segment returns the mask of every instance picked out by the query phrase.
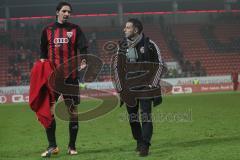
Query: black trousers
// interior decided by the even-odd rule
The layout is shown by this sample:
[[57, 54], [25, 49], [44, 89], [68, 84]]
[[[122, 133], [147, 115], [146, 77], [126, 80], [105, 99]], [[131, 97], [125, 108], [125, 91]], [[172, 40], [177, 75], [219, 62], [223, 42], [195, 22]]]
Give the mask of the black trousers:
[[[66, 99], [71, 100], [70, 103], [72, 103], [73, 101], [74, 105], [76, 105], [80, 104], [80, 92], [79, 87], [75, 87], [77, 88], [74, 88], [74, 95], [66, 95], [63, 93], [62, 92], [63, 96], [64, 101]], [[66, 85], [75, 85], [79, 86], [79, 83], [77, 77], [76, 79], [72, 79], [71, 76], [69, 79], [68, 77], [65, 81]], [[55, 94], [55, 100], [57, 101], [59, 97], [62, 94], [56, 93]], [[66, 90], [63, 88], [67, 86], [59, 86], [57, 87], [61, 90]], [[68, 105], [67, 103], [66, 105]], [[66, 104], [66, 101], [65, 102]]]
[[[127, 105], [127, 110], [129, 118], [129, 122], [131, 127], [132, 134], [134, 139], [139, 143], [146, 144], [144, 145], [150, 146], [151, 144], [150, 142], [152, 137], [153, 131], [152, 119], [151, 115], [152, 109], [152, 100], [148, 99], [140, 99], [138, 105], [133, 107]], [[140, 106], [140, 114], [139, 112], [139, 104]], [[140, 116], [141, 114], [141, 123], [140, 120]]]

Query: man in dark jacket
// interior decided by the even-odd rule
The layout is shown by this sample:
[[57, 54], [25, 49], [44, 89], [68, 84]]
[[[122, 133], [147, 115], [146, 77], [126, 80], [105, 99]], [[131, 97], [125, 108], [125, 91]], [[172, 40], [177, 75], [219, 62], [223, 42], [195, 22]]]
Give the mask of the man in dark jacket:
[[[129, 19], [126, 24], [124, 29], [125, 37], [119, 44], [118, 54], [115, 59], [113, 63], [114, 76], [115, 80], [115, 85], [120, 95], [121, 100], [126, 103], [127, 111], [129, 116], [129, 120], [133, 136], [137, 143], [136, 151], [139, 152], [139, 156], [147, 156], [149, 152], [149, 148], [153, 132], [152, 117], [152, 103], [155, 102], [154, 105], [157, 105], [161, 103], [161, 93], [160, 80], [162, 73], [164, 69], [164, 65], [163, 61], [161, 57], [160, 50], [156, 44], [142, 33], [143, 29], [141, 22], [137, 19]], [[141, 124], [139, 118], [139, 114], [138, 112], [140, 106], [141, 112]], [[147, 74], [139, 70], [148, 70], [151, 74]], [[152, 94], [154, 89], [157, 89], [158, 93]], [[142, 96], [134, 96], [134, 94], [138, 94], [139, 92]], [[149, 65], [156, 66], [154, 67], [149, 69]], [[144, 66], [148, 65], [148, 68], [144, 68]], [[136, 102], [132, 103], [132, 100], [136, 100]], [[122, 56], [126, 58], [126, 63], [124, 58]], [[136, 85], [132, 85], [134, 82]], [[146, 84], [144, 85], [138, 85], [140, 84]], [[134, 90], [136, 92], [131, 92]]]

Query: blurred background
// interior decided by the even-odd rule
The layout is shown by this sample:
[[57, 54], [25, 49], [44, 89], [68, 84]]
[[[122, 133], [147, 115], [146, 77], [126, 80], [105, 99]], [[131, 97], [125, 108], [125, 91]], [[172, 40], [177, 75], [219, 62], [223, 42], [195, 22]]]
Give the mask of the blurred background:
[[[218, 79], [222, 79], [222, 81], [231, 82], [233, 72], [238, 72], [240, 69], [240, 0], [137, 0], [78, 0], [69, 0], [73, 7], [72, 22], [80, 25], [86, 35], [89, 42], [89, 52], [98, 56], [103, 60], [104, 66], [96, 81], [111, 81], [110, 73], [111, 53], [107, 52], [105, 48], [109, 41], [116, 42], [122, 38], [122, 32], [124, 24], [128, 18], [133, 17], [139, 18], [144, 23], [144, 33], [157, 43], [160, 48], [162, 56], [168, 66], [169, 72], [163, 77], [169, 79], [175, 78], [174, 82], [177, 84], [179, 77], [214, 77], [203, 80], [204, 82]], [[59, 0], [36, 0], [32, 1], [24, 0], [0, 0], [0, 9], [0, 86], [24, 86], [29, 84], [29, 74], [34, 62], [38, 59], [40, 50], [39, 48], [41, 31], [47, 24], [54, 21], [55, 17], [55, 7]], [[196, 79], [189, 79], [193, 84]], [[196, 83], [200, 83], [202, 79], [200, 78]]]

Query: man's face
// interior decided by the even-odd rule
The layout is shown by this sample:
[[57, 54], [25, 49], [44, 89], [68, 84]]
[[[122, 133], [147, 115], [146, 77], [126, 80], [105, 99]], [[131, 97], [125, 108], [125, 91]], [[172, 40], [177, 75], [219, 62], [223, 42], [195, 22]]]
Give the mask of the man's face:
[[133, 23], [129, 22], [127, 22], [125, 28], [124, 29], [125, 37], [130, 39], [136, 35], [137, 33], [138, 35], [137, 30], [138, 29], [133, 26]]
[[63, 6], [60, 10], [56, 12], [58, 18], [58, 22], [60, 23], [64, 23], [67, 22], [68, 18], [69, 19], [71, 12], [71, 8], [68, 6]]

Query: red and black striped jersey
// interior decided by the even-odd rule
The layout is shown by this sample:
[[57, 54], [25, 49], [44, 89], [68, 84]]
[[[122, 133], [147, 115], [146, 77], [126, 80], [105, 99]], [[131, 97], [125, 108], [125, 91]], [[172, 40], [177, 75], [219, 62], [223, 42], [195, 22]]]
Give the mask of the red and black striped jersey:
[[40, 58], [45, 59], [49, 59], [55, 67], [57, 67], [62, 64], [64, 63], [64, 77], [66, 78], [70, 76], [71, 74], [72, 78], [76, 78], [77, 76], [77, 69], [75, 72], [71, 72], [78, 67], [78, 65], [77, 60], [75, 63], [71, 64], [67, 63], [69, 59], [75, 57], [73, 56], [77, 56], [77, 51], [79, 48], [80, 54], [87, 54], [87, 41], [84, 34], [81, 30], [79, 26], [71, 23], [66, 22], [68, 23], [61, 24], [57, 22], [51, 24], [44, 28], [42, 32], [40, 48], [41, 50]]

